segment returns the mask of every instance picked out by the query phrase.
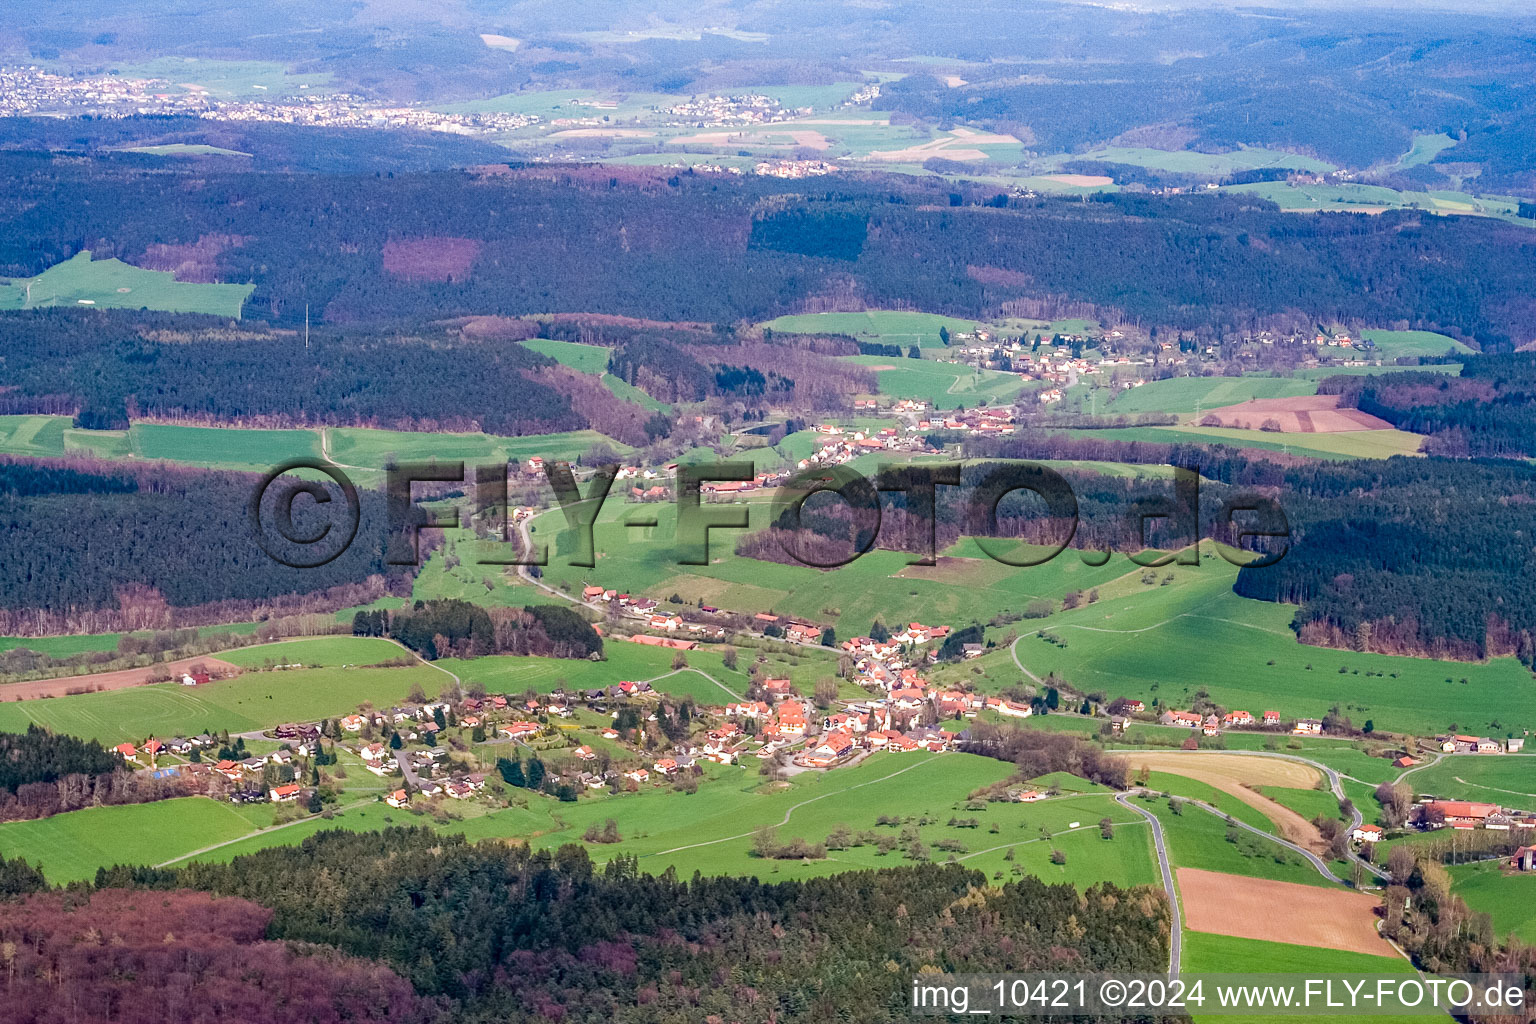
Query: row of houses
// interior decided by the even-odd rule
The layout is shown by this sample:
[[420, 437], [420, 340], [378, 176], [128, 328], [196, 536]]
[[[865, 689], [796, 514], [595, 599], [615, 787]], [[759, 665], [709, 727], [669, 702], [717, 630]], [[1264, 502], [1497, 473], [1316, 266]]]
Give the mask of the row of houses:
[[[1199, 730], [1206, 736], [1217, 736], [1223, 729], [1260, 727], [1267, 729], [1282, 729], [1286, 725], [1279, 712], [1274, 710], [1265, 710], [1258, 719], [1246, 710], [1235, 710], [1227, 712], [1219, 717], [1213, 713], [1202, 714], [1169, 709], [1159, 715], [1158, 722], [1163, 725]], [[1298, 735], [1320, 735], [1323, 730], [1321, 719], [1298, 719], [1291, 724], [1289, 732]], [[1122, 699], [1117, 704], [1138, 709], [1145, 709], [1141, 701], [1129, 702]]]
[[1505, 740], [1500, 740], [1495, 738], [1464, 735], [1448, 735], [1436, 737], [1441, 750], [1445, 753], [1472, 754], [1484, 754], [1517, 753], [1522, 750], [1525, 742], [1524, 737], [1511, 737]]

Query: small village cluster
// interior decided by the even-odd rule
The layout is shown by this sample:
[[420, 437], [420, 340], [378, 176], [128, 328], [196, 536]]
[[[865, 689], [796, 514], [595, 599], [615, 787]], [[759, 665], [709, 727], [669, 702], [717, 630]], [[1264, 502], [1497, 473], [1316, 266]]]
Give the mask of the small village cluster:
[[665, 109], [665, 113], [679, 119], [673, 124], [705, 126], [725, 126], [763, 124], [785, 121], [812, 113], [809, 107], [794, 109], [787, 108], [777, 100], [763, 94], [743, 94], [739, 95], [713, 95], [693, 98]]
[[[70, 76], [54, 74], [35, 67], [0, 67], [0, 116], [59, 114], [122, 117], [134, 115], [190, 114], [207, 120], [231, 122], [264, 122], [323, 127], [410, 129], [466, 135], [481, 135], [512, 131], [539, 123], [542, 118], [529, 114], [503, 113], [450, 114], [419, 107], [384, 106], [351, 94], [311, 92], [308, 84], [299, 83], [293, 96], [233, 101], [220, 99], [201, 87], [154, 78], [120, 78], [112, 75]], [[267, 92], [267, 86], [252, 84], [252, 92]]]

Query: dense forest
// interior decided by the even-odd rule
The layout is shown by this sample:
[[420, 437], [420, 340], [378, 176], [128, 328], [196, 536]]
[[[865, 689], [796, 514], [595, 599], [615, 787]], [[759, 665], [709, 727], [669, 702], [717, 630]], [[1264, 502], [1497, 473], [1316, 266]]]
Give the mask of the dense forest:
[[[0, 627], [9, 635], [36, 633], [41, 624], [66, 629], [89, 625], [99, 630], [166, 628], [176, 623], [175, 609], [214, 604], [245, 607], [385, 577], [385, 509], [380, 493], [360, 489], [357, 538], [336, 559], [315, 568], [292, 568], [277, 561], [257, 542], [247, 510], [261, 480], [253, 474], [105, 463], [61, 465], [0, 459]], [[295, 502], [295, 522], [300, 533], [314, 530], [323, 506]], [[307, 549], [268, 531], [267, 543], [280, 553], [300, 557]], [[285, 489], [280, 483], [267, 492], [269, 505]], [[345, 500], [337, 491], [332, 504], [341, 507]]]
[[[1018, 300], [1078, 300], [1149, 324], [1240, 332], [1267, 314], [1302, 313], [1322, 321], [1395, 322], [1474, 339], [1490, 350], [1530, 341], [1536, 303], [1536, 234], [1485, 218], [1432, 217], [1410, 210], [1371, 216], [1295, 217], [1253, 197], [1233, 194], [1175, 197], [1099, 196], [1092, 200], [1002, 198], [995, 188], [889, 176], [841, 177], [787, 194], [772, 180], [633, 168], [509, 167], [501, 174], [453, 172], [367, 177], [156, 172], [0, 155], [0, 274], [30, 275], [83, 249], [137, 263], [155, 246], [192, 246], [205, 236], [240, 239], [215, 259], [219, 280], [257, 284], [245, 315], [298, 326], [306, 305], [330, 323], [394, 321], [410, 317], [586, 311], [711, 324], [755, 320], [807, 308], [903, 306], [970, 316], [1009, 310]], [[385, 260], [389, 245], [408, 245], [431, 264]]]
[[[285, 943], [266, 936], [274, 912], [249, 900], [189, 892], [149, 893], [109, 889], [85, 894], [48, 893], [0, 903], [0, 935], [5, 961], [0, 983], [6, 1019], [14, 1024], [52, 1024], [61, 1020], [113, 1021], [117, 1024], [226, 1024], [231, 1021], [288, 1020], [322, 1024], [427, 1024], [443, 1020], [440, 1011], [386, 966], [325, 947]], [[22, 889], [26, 880], [0, 868], [0, 883]]]
[[581, 429], [590, 422], [573, 408], [555, 362], [518, 344], [487, 343], [450, 334], [441, 327], [420, 330], [319, 330], [308, 340], [292, 332], [231, 332], [210, 318], [62, 310], [0, 313], [8, 391], [0, 400], [5, 411], [71, 413], [87, 429], [126, 429], [130, 417], [265, 425], [344, 424], [420, 430], [483, 431], [512, 435]]
[[1452, 456], [1519, 458], [1536, 455], [1536, 355], [1524, 352], [1466, 357], [1460, 376], [1426, 372], [1406, 372], [1399, 375], [1339, 376], [1320, 382], [1319, 393], [1341, 395], [1341, 404], [1380, 417], [1400, 429], [1429, 435], [1424, 447], [1427, 452]]
[[925, 966], [956, 972], [1064, 969], [1159, 973], [1167, 967], [1169, 918], [1166, 899], [1156, 888], [1124, 890], [1103, 882], [1082, 891], [1028, 877], [994, 888], [982, 873], [947, 864], [844, 873], [810, 881], [766, 884], [754, 878], [649, 876], [623, 856], [598, 869], [580, 846], [530, 853], [525, 846], [469, 843], [428, 829], [394, 829], [381, 833], [322, 832], [296, 847], [274, 848], [224, 864], [202, 863], [169, 870], [119, 868], [100, 871], [97, 886], [162, 890], [195, 889], [261, 904], [273, 911], [267, 939], [326, 945], [388, 965], [459, 1024], [548, 1021], [630, 1024], [719, 1019], [816, 1023], [836, 1019], [876, 1022], [909, 1020], [909, 978]]

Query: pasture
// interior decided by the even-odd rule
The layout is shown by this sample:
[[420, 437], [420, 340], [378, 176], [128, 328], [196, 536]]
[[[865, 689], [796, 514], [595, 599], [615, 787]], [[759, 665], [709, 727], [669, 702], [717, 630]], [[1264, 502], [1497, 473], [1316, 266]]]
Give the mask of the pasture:
[[1366, 329], [1361, 332], [1363, 338], [1373, 342], [1377, 355], [1384, 358], [1423, 356], [1442, 356], [1448, 353], [1469, 353], [1473, 351], [1468, 345], [1446, 335], [1428, 331], [1414, 330], [1404, 330]]
[[1536, 943], [1536, 872], [1512, 872], [1501, 861], [1447, 867], [1453, 879], [1452, 892], [1462, 897], [1473, 911], [1490, 914], [1495, 932], [1501, 937], [1514, 935], [1526, 943]]
[[992, 370], [980, 370], [965, 364], [940, 362], [923, 359], [850, 356], [842, 360], [875, 369], [879, 393], [890, 397], [927, 400], [937, 411], [984, 404], [1006, 404], [1013, 401], [1026, 386], [1018, 375]]
[[[1241, 598], [1230, 590], [1237, 570], [1223, 561], [1204, 557], [1200, 566], [1157, 569], [1158, 586], [1142, 584], [1136, 574], [1126, 578], [1135, 591], [1105, 595], [1098, 603], [1058, 613], [1028, 625], [1060, 639], [1059, 646], [1032, 635], [1020, 639], [1015, 650], [1024, 667], [1040, 678], [1053, 671], [1084, 691], [1102, 690], [1171, 708], [1188, 708], [1196, 691], [1206, 690], [1217, 703], [1256, 715], [1273, 708], [1286, 717], [1321, 717], [1335, 704], [1359, 726], [1369, 719], [1382, 729], [1431, 734], [1451, 727], [1484, 734], [1536, 726], [1536, 686], [1516, 658], [1497, 658], [1484, 663], [1465, 663], [1352, 652], [1301, 645], [1289, 627], [1294, 608]], [[1171, 570], [1174, 580], [1165, 587], [1159, 583]]]
[[299, 429], [253, 429], [150, 424], [133, 424], [128, 433], [130, 450], [134, 458], [186, 463], [218, 469], [265, 472], [280, 464], [299, 458], [321, 459], [320, 437], [316, 431]]
[[1413, 772], [1405, 781], [1418, 793], [1436, 796], [1445, 799], [1458, 799], [1497, 803], [1522, 809], [1536, 810], [1536, 754], [1515, 755], [1454, 755], [1445, 757], [1437, 763]]
[[[1135, 567], [1118, 557], [1101, 567], [1089, 567], [1070, 551], [1042, 565], [1019, 569], [989, 559], [972, 540], [963, 540], [944, 552], [937, 567], [912, 567], [906, 553], [875, 549], [848, 565], [830, 570], [744, 558], [731, 553], [733, 531], [712, 531], [709, 565], [679, 565], [674, 541], [676, 517], [675, 505], [633, 505], [609, 498], [593, 530], [598, 564], [590, 569], [568, 565], [569, 543], [560, 512], [547, 513], [535, 519], [535, 538], [551, 545], [544, 582], [575, 588], [588, 582], [664, 600], [675, 594], [688, 603], [700, 602], [743, 612], [775, 611], [834, 626], [842, 637], [861, 635], [877, 617], [888, 624], [915, 621], [961, 625], [987, 620], [1006, 608], [1021, 612], [1030, 601], [1103, 585]], [[772, 507], [762, 502], [747, 505], [754, 529], [766, 524]], [[656, 527], [626, 528], [625, 519], [654, 514]], [[485, 575], [468, 566], [472, 580]]]
[[942, 326], [952, 335], [964, 332], [973, 332], [983, 325], [974, 321], [921, 312], [874, 310], [865, 312], [837, 312], [787, 315], [759, 324], [760, 328], [781, 332], [847, 334], [860, 340], [900, 345], [904, 348], [916, 344], [924, 348], [945, 348], [938, 332]]
[[208, 284], [176, 281], [172, 273], [142, 269], [114, 259], [92, 260], [89, 250], [85, 250], [29, 279], [17, 279], [0, 286], [0, 309], [31, 309], [56, 306], [143, 309], [170, 312], [201, 313], [239, 319], [244, 302], [254, 290], [254, 284]]
[[258, 669], [268, 665], [298, 664], [308, 668], [321, 668], [375, 665], [392, 660], [411, 657], [410, 653], [388, 640], [374, 637], [329, 636], [287, 640], [247, 647], [221, 653], [220, 659], [245, 668]]
[[[614, 818], [625, 841], [610, 847], [588, 844], [590, 854], [601, 861], [618, 854], [639, 856], [642, 870], [656, 873], [671, 865], [681, 873], [746, 874], [777, 881], [909, 862], [906, 841], [886, 854], [870, 844], [832, 852], [819, 861], [761, 860], [752, 854], [752, 833], [761, 826], [776, 827], [781, 841], [796, 837], [820, 843], [839, 825], [895, 838], [911, 828], [933, 860], [954, 859], [989, 873], [1019, 871], [1082, 886], [1104, 879], [1122, 884], [1151, 883], [1155, 877], [1147, 828], [1105, 794], [1063, 796], [1032, 804], [968, 804], [967, 792], [1007, 776], [1007, 764], [965, 754], [873, 754], [858, 765], [826, 773], [807, 772], [786, 783], [761, 786], [755, 772], [727, 769], [691, 796], [646, 786], [640, 794], [561, 807], [562, 828], [537, 837], [536, 846], [550, 848], [578, 839], [588, 825]], [[475, 823], [470, 835], [497, 835], [495, 813]], [[1108, 815], [1117, 826], [1113, 840], [1101, 839], [1097, 822]], [[899, 825], [876, 825], [881, 814], [906, 819]], [[1063, 865], [1049, 863], [1053, 847], [1067, 854]], [[937, 844], [947, 841], [964, 848], [946, 852]], [[976, 826], [948, 824], [952, 820], [976, 819]]]
[[1111, 440], [1219, 444], [1240, 448], [1256, 448], [1321, 459], [1387, 458], [1392, 456], [1417, 454], [1424, 438], [1420, 435], [1394, 429], [1289, 435], [1257, 430], [1178, 425], [1165, 427], [1142, 427], [1099, 429], [1090, 431], [1067, 431], [1075, 436]]
[[1267, 830], [1276, 832], [1290, 841], [1322, 854], [1326, 846], [1307, 815], [1302, 815], [1285, 804], [1260, 793], [1259, 786], [1279, 786], [1300, 790], [1320, 780], [1321, 774], [1306, 764], [1276, 758], [1217, 752], [1136, 752], [1123, 754], [1133, 773], [1145, 769], [1171, 775], [1181, 775], [1216, 789], [1255, 809], [1268, 820]]
[[1226, 153], [1204, 153], [1185, 150], [1166, 150], [1142, 147], [1106, 146], [1078, 155], [1057, 157], [1063, 162], [1070, 160], [1086, 160], [1132, 165], [1174, 172], [1221, 177], [1240, 171], [1262, 168], [1281, 167], [1316, 173], [1326, 173], [1334, 169], [1333, 165], [1318, 159], [1269, 149], [1242, 147]]
[[49, 883], [56, 885], [92, 879], [99, 868], [120, 864], [157, 864], [211, 844], [235, 839], [252, 831], [253, 825], [229, 804], [203, 797], [188, 797], [143, 804], [90, 808], [41, 819], [0, 824], [0, 856], [23, 859], [42, 867]]
[[1174, 414], [1194, 414], [1255, 399], [1286, 398], [1316, 394], [1316, 383], [1290, 378], [1250, 376], [1246, 377], [1179, 377], [1151, 381], [1140, 387], [1122, 391], [1104, 406], [1104, 412], [1113, 415], [1158, 412]]
[[1178, 814], [1173, 811], [1168, 801], [1152, 800], [1140, 804], [1157, 816], [1163, 826], [1170, 863], [1181, 869], [1193, 868], [1208, 872], [1293, 883], [1305, 887], [1333, 887], [1331, 883], [1297, 853], [1265, 838], [1231, 826], [1221, 817], [1197, 807], [1183, 806]]
[[431, 696], [450, 678], [425, 665], [414, 668], [328, 668], [246, 673], [234, 679], [217, 680], [196, 688], [170, 683], [44, 699], [0, 703], [0, 731], [23, 731], [33, 722], [58, 731], [111, 744], [154, 736], [168, 737], [210, 730], [257, 731], [282, 722], [309, 721], [350, 713], [364, 702], [385, 706], [403, 701], [415, 683]]

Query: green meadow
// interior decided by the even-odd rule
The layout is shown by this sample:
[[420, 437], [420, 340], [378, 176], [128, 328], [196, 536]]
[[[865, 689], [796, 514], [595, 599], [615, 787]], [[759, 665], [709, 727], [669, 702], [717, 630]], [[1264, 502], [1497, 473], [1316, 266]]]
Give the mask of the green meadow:
[[[1168, 801], [1153, 799], [1140, 804], [1156, 815], [1163, 826], [1169, 859], [1174, 866], [1309, 885], [1330, 887], [1334, 885], [1300, 855], [1263, 837], [1228, 825], [1224, 818], [1194, 806], [1184, 806], [1175, 814]], [[1229, 831], [1238, 841], [1229, 841]]]
[[1068, 431], [1075, 436], [1100, 439], [1149, 442], [1222, 444], [1234, 447], [1263, 449], [1322, 459], [1388, 458], [1394, 455], [1416, 455], [1423, 440], [1421, 435], [1393, 429], [1351, 431], [1334, 433], [1283, 433], [1238, 429], [1182, 425], [1163, 427], [1139, 427]]
[[639, 388], [606, 371], [610, 354], [606, 347], [551, 339], [536, 338], [523, 341], [523, 346], [551, 358], [564, 365], [585, 373], [599, 375], [605, 385], [619, 399], [639, 404], [651, 411], [670, 411], [670, 406], [655, 399]]
[[1442, 356], [1448, 353], [1465, 354], [1473, 351], [1470, 347], [1459, 341], [1446, 335], [1428, 331], [1404, 330], [1365, 329], [1361, 333], [1364, 338], [1373, 342], [1378, 355], [1384, 358], [1420, 356]]
[[1452, 891], [1464, 899], [1473, 911], [1490, 914], [1495, 932], [1500, 936], [1514, 935], [1526, 943], [1536, 943], [1536, 872], [1512, 872], [1500, 861], [1448, 867], [1453, 880]]
[[1399, 956], [1376, 956], [1364, 953], [1196, 932], [1186, 931], [1183, 949], [1186, 969], [1201, 972], [1234, 973], [1239, 972], [1316, 974], [1320, 975], [1345, 973], [1408, 974], [1413, 972], [1413, 964]]
[[1335, 169], [1333, 165], [1314, 158], [1262, 148], [1241, 148], [1225, 153], [1203, 153], [1185, 150], [1175, 151], [1138, 147], [1107, 146], [1076, 156], [1061, 157], [1063, 161], [1071, 159], [1135, 165], [1178, 173], [1224, 176], [1240, 171], [1262, 168], [1282, 167], [1315, 173], [1326, 173]]
[[1316, 394], [1316, 384], [1309, 381], [1275, 377], [1248, 376], [1244, 377], [1179, 377], [1151, 381], [1140, 387], [1119, 392], [1111, 401], [1102, 404], [1102, 411], [1111, 415], [1160, 412], [1174, 414], [1192, 414], [1256, 399], [1287, 398]]
[[[831, 570], [744, 558], [731, 553], [735, 531], [712, 530], [709, 565], [680, 565], [675, 543], [676, 505], [628, 505], [610, 497], [594, 526], [595, 568], [569, 566], [570, 543], [560, 512], [547, 513], [535, 519], [535, 539], [549, 543], [550, 557], [543, 581], [573, 589], [592, 583], [665, 601], [675, 594], [688, 603], [703, 603], [742, 612], [774, 611], [834, 626], [843, 638], [863, 634], [877, 617], [888, 624], [920, 621], [931, 624], [965, 625], [990, 619], [1004, 609], [1022, 612], [1030, 601], [1100, 586], [1135, 567], [1120, 558], [1092, 568], [1070, 551], [1042, 565], [1019, 569], [990, 559], [973, 540], [965, 539], [946, 551], [935, 567], [911, 566], [906, 553], [874, 549], [848, 565]], [[773, 509], [764, 501], [734, 507], [749, 511], [753, 528], [765, 526]], [[625, 527], [625, 519], [656, 516], [655, 527]], [[486, 574], [471, 566], [466, 570], [474, 580]]]
[[[80, 811], [41, 820], [0, 825], [0, 856], [20, 856], [41, 865], [52, 882], [91, 878], [97, 868], [117, 863], [159, 864], [219, 844], [195, 858], [222, 861], [269, 846], [297, 844], [318, 831], [334, 828], [365, 830], [420, 823], [476, 840], [524, 839], [543, 849], [580, 841], [588, 826], [614, 819], [624, 839], [616, 845], [584, 844], [599, 863], [618, 855], [638, 856], [644, 870], [756, 875], [766, 880], [784, 880], [912, 862], [908, 848], [915, 837], [930, 860], [954, 859], [1000, 880], [1022, 873], [1084, 887], [1105, 880], [1125, 886], [1156, 883], [1149, 830], [1141, 818], [1115, 803], [1106, 792], [1066, 793], [1036, 804], [971, 803], [967, 794], [1008, 776], [1007, 763], [966, 754], [873, 754], [858, 765], [828, 773], [806, 772], [787, 782], [764, 783], [752, 762], [743, 767], [707, 765], [699, 790], [690, 794], [649, 783], [636, 794], [586, 796], [571, 805], [532, 795], [526, 805], [488, 811], [480, 804], [449, 805], [463, 819], [440, 822], [363, 799], [340, 809], [331, 820], [314, 818], [283, 828], [255, 831], [266, 822], [202, 797]], [[798, 837], [818, 844], [840, 826], [897, 840], [889, 853], [869, 844], [829, 852], [825, 859], [809, 861], [762, 860], [753, 854], [753, 832], [764, 826], [775, 828], [781, 841]], [[1113, 838], [1102, 838], [1099, 822], [1109, 817]], [[876, 825], [882, 814], [903, 819], [897, 825]], [[1063, 864], [1051, 863], [1055, 849], [1065, 855]]]
[[[511, 437], [477, 434], [413, 432], [357, 428], [257, 429], [137, 423], [127, 431], [94, 431], [72, 428], [69, 416], [34, 415], [0, 415], [0, 454], [55, 458], [83, 452], [107, 459], [161, 460], [214, 469], [262, 472], [295, 458], [323, 459], [326, 449], [332, 461], [346, 468], [366, 471], [359, 484], [374, 483], [391, 460], [430, 460], [478, 462], [505, 462], [537, 455], [553, 460], [574, 460], [594, 446], [601, 443], [622, 454], [633, 450], [627, 445], [590, 430]], [[637, 388], [633, 400], [646, 404]], [[651, 408], [663, 407], [646, 396]], [[615, 378], [621, 389], [631, 387]]]
[[207, 730], [258, 731], [282, 722], [309, 721], [349, 713], [365, 702], [386, 706], [402, 701], [417, 683], [430, 695], [437, 691], [449, 676], [425, 665], [414, 668], [322, 668], [250, 673], [196, 687], [167, 683], [53, 698], [0, 703], [0, 731], [23, 731], [33, 722], [58, 731], [113, 744], [127, 740], [138, 742], [149, 736], [175, 736]]
[[875, 310], [864, 312], [839, 312], [787, 315], [762, 323], [759, 327], [779, 332], [848, 334], [861, 340], [900, 345], [904, 347], [917, 344], [924, 348], [943, 348], [944, 344], [939, 334], [940, 327], [945, 328], [951, 336], [964, 332], [973, 332], [981, 326], [978, 322], [922, 312]]
[[889, 397], [927, 400], [936, 410], [947, 410], [984, 404], [1008, 404], [1016, 399], [1026, 384], [1019, 376], [994, 370], [979, 370], [969, 365], [903, 357], [849, 356], [842, 361], [875, 368], [879, 393]]
[[[1369, 719], [1379, 728], [1429, 734], [1450, 728], [1484, 733], [1536, 726], [1536, 689], [1529, 672], [1512, 657], [1471, 664], [1352, 652], [1301, 645], [1289, 627], [1293, 607], [1241, 598], [1230, 591], [1237, 569], [1219, 558], [1203, 557], [1198, 567], [1168, 566], [1154, 571], [1154, 584], [1142, 584], [1137, 573], [1124, 577], [1097, 602], [1024, 625], [1060, 639], [1059, 645], [1032, 634], [1018, 641], [1016, 652], [1023, 665], [1040, 678], [1053, 671], [1084, 692], [1100, 690], [1174, 708], [1188, 708], [1196, 692], [1204, 689], [1219, 704], [1257, 714], [1271, 707], [1287, 717], [1321, 717], [1335, 704], [1359, 726]], [[1008, 653], [984, 657], [1008, 674]], [[1171, 572], [1171, 584], [1160, 583]]]
[[238, 838], [252, 831], [252, 824], [229, 804], [200, 796], [133, 805], [90, 808], [37, 820], [0, 824], [0, 856], [22, 859], [42, 867], [49, 882], [56, 885], [93, 878], [97, 869], [117, 864], [156, 864], [211, 844]]
[[409, 653], [390, 641], [380, 638], [344, 636], [325, 636], [281, 641], [243, 648], [218, 654], [220, 659], [247, 669], [258, 669], [275, 664], [299, 664], [309, 668], [325, 668], [375, 665], [404, 657], [409, 659]]
[[29, 309], [57, 306], [86, 306], [210, 314], [238, 319], [244, 302], [255, 288], [253, 284], [214, 284], [177, 282], [172, 273], [141, 269], [114, 259], [93, 261], [89, 250], [84, 251], [30, 279], [16, 279], [0, 285], [0, 309]]
[[[1186, 930], [1183, 937], [1183, 971], [1191, 973], [1231, 973], [1294, 974], [1321, 977], [1338, 974], [1409, 975], [1415, 971], [1409, 960], [1396, 956], [1377, 956], [1363, 953], [1197, 932]], [[1192, 1019], [1203, 1024], [1257, 1024], [1278, 1019], [1304, 1020], [1321, 1024], [1341, 1024], [1359, 1019], [1352, 1015], [1311, 1013], [1289, 1017], [1231, 1014], [1204, 1014], [1193, 1012]], [[1372, 1020], [1381, 1024], [1413, 1024], [1424, 1017], [1372, 1014]]]
[[[1448, 755], [1437, 763], [1413, 772], [1406, 781], [1419, 793], [1445, 798], [1491, 802], [1528, 810], [1536, 810], [1536, 754], [1507, 755]], [[1497, 731], [1489, 729], [1490, 734], [1503, 735]]]

